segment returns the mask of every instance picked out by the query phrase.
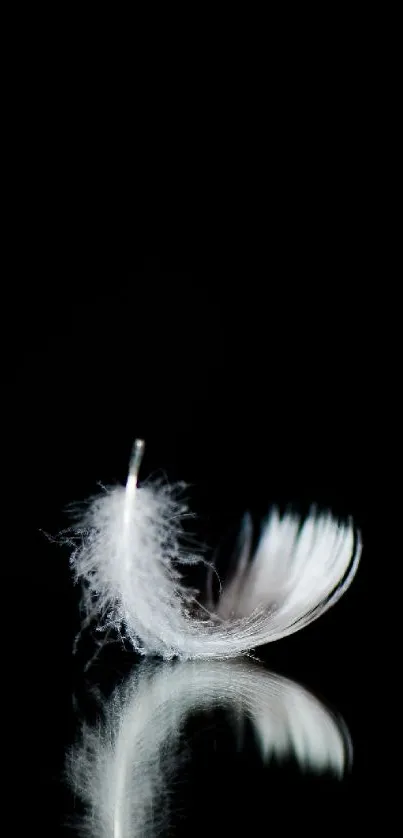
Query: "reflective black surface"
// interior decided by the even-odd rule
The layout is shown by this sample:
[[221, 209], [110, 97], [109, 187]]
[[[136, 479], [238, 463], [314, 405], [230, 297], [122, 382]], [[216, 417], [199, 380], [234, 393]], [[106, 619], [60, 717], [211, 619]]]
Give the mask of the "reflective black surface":
[[[255, 651], [260, 663], [250, 662], [268, 683], [273, 672], [312, 693], [338, 722], [346, 770], [341, 779], [331, 770], [303, 769], [295, 745], [299, 735], [309, 752], [309, 740], [322, 741], [317, 715], [307, 718], [298, 735], [298, 713], [285, 718], [266, 696], [267, 729], [257, 726], [236, 692], [229, 701], [221, 684], [210, 702], [201, 679], [200, 702], [175, 695], [162, 723], [149, 685], [149, 717], [133, 739], [129, 786], [137, 805], [138, 834], [227, 835], [303, 829], [318, 834], [350, 817], [358, 818], [372, 780], [373, 688], [371, 679], [374, 645], [368, 646], [374, 564], [377, 560], [375, 509], [377, 446], [369, 451], [365, 439], [370, 403], [359, 346], [354, 344], [353, 319], [344, 321], [342, 341], [327, 319], [329, 311], [301, 323], [296, 306], [266, 305], [260, 287], [244, 299], [239, 289], [220, 296], [197, 285], [191, 275], [166, 276], [158, 300], [150, 290], [157, 277], [138, 273], [128, 278], [128, 289], [112, 295], [98, 292], [92, 300], [66, 294], [48, 322], [38, 311], [20, 361], [15, 386], [15, 405], [28, 430], [19, 436], [15, 467], [16, 484], [12, 526], [18, 548], [7, 561], [5, 611], [9, 628], [4, 667], [6, 714], [4, 731], [11, 784], [24, 789], [9, 818], [40, 825], [42, 835], [74, 834], [87, 810], [82, 799], [83, 778], [75, 791], [66, 772], [66, 754], [79, 745], [82, 720], [102, 733], [104, 706], [117, 686], [143, 671], [141, 659], [112, 642], [84, 672], [94, 650], [92, 632], [83, 637], [75, 657], [71, 651], [79, 626], [79, 591], [72, 586], [67, 551], [50, 540], [66, 524], [65, 505], [95, 491], [97, 482], [124, 481], [133, 438], [146, 437], [145, 476], [161, 470], [171, 480], [182, 479], [191, 484], [190, 499], [199, 517], [194, 533], [211, 550], [219, 543], [224, 558], [247, 508], [258, 522], [273, 501], [305, 512], [312, 501], [341, 515], [353, 515], [363, 534], [364, 550], [358, 576], [344, 598], [322, 618], [298, 634]], [[126, 838], [126, 832], [100, 832], [94, 815], [90, 834]], [[283, 743], [280, 760], [272, 754], [277, 735]], [[147, 811], [149, 834], [141, 820], [143, 805]], [[148, 778], [149, 761], [159, 772]], [[148, 752], [140, 763], [136, 750]], [[136, 702], [133, 696], [132, 718], [136, 719]], [[132, 733], [122, 738], [128, 748]]]

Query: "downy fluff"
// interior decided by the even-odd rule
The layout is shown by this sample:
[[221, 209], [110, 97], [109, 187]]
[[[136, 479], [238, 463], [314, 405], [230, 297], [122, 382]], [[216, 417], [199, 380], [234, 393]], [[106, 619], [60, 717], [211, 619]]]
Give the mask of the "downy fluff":
[[349, 586], [357, 570], [361, 552], [361, 541], [351, 520], [343, 525], [330, 515], [312, 511], [303, 522], [295, 514], [282, 515], [274, 508], [263, 526], [256, 550], [252, 553], [252, 523], [247, 515], [244, 520], [234, 572], [222, 588], [217, 602], [213, 602], [207, 572], [205, 591], [198, 592], [183, 583], [181, 568], [198, 560], [182, 548], [182, 524], [189, 511], [181, 496], [180, 488], [158, 483], [137, 486], [137, 473], [143, 445], [137, 441], [127, 486], [108, 489], [88, 503], [73, 529], [73, 549], [71, 563], [76, 579], [83, 583], [85, 612], [88, 618], [96, 617], [100, 628], [113, 629], [128, 638], [136, 650], [144, 654], [156, 654], [166, 658], [229, 658], [288, 635], [306, 626], [335, 604]]

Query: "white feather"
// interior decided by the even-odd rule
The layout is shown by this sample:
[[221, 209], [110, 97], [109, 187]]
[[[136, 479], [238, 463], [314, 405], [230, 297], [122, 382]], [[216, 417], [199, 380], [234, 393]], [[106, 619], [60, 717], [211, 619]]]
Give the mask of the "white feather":
[[130, 677], [126, 685], [117, 689], [105, 709], [104, 723], [94, 728], [84, 727], [80, 744], [73, 749], [68, 760], [68, 772], [71, 784], [88, 809], [83, 830], [95, 838], [128, 838], [161, 834], [169, 819], [169, 781], [177, 769], [177, 746], [188, 714], [198, 710], [227, 707], [235, 714], [247, 714], [254, 724], [263, 759], [294, 757], [301, 769], [319, 772], [330, 771], [340, 778], [351, 759], [352, 748], [347, 729], [341, 719], [337, 721], [313, 695], [296, 683], [253, 665], [242, 662], [189, 662], [153, 666], [145, 663]]
[[113, 628], [128, 637], [135, 648], [143, 654], [157, 654], [167, 658], [228, 658], [293, 633], [316, 619], [335, 603], [349, 586], [357, 570], [361, 552], [361, 541], [351, 522], [340, 524], [329, 514], [318, 514], [313, 510], [303, 523], [293, 514], [280, 515], [275, 508], [263, 527], [256, 553], [251, 557], [251, 522], [247, 516], [243, 522], [242, 539], [234, 574], [222, 589], [218, 602], [214, 604], [206, 586], [206, 596], [186, 587], [181, 577], [180, 566], [195, 562], [195, 555], [183, 550], [183, 519], [190, 513], [181, 497], [181, 488], [156, 483], [137, 487], [137, 469], [131, 471], [126, 488], [117, 487], [92, 500], [75, 527], [75, 546], [71, 562], [76, 578], [84, 583], [84, 604], [87, 615], [98, 617], [100, 627]]

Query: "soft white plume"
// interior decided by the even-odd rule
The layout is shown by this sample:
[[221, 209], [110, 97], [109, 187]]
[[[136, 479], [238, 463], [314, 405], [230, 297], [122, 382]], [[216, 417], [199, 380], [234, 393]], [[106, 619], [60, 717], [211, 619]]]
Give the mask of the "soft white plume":
[[282, 518], [275, 508], [264, 525], [256, 551], [251, 555], [251, 520], [246, 516], [242, 529], [241, 544], [233, 576], [223, 586], [217, 604], [212, 601], [207, 578], [205, 594], [189, 589], [182, 581], [180, 566], [196, 562], [197, 558], [183, 549], [182, 519], [189, 514], [178, 487], [155, 483], [137, 487], [138, 454], [137, 460], [129, 475], [127, 486], [110, 489], [91, 501], [74, 528], [74, 548], [71, 561], [76, 578], [84, 583], [84, 604], [88, 617], [96, 616], [101, 627], [116, 629], [128, 637], [135, 648], [143, 654], [157, 654], [167, 658], [229, 658], [297, 631], [316, 619], [335, 603], [347, 589], [356, 573], [361, 552], [361, 542], [352, 522], [340, 524], [329, 514], [320, 514], [314, 511], [302, 522], [297, 516], [287, 513]]
[[82, 826], [87, 835], [97, 838], [128, 838], [159, 835], [169, 820], [169, 782], [177, 769], [178, 743], [189, 712], [226, 706], [236, 716], [246, 714], [254, 724], [262, 756], [265, 761], [293, 757], [302, 769], [321, 773], [329, 770], [340, 778], [351, 761], [352, 749], [348, 732], [342, 720], [336, 718], [308, 691], [291, 680], [281, 677], [249, 663], [238, 662], [193, 662], [152, 665], [144, 664], [134, 672], [125, 685], [117, 689], [105, 707], [104, 722], [93, 728], [84, 726], [80, 743], [70, 753], [68, 761], [68, 776], [76, 793], [86, 805], [87, 815]]

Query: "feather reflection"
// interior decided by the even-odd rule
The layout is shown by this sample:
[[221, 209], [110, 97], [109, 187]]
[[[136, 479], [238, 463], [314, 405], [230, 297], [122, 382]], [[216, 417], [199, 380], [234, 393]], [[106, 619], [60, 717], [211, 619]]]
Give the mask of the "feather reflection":
[[129, 838], [164, 834], [170, 819], [170, 802], [169, 785], [178, 767], [177, 746], [189, 714], [196, 711], [228, 707], [237, 717], [246, 716], [252, 721], [263, 759], [293, 757], [301, 769], [316, 772], [331, 771], [340, 778], [351, 759], [351, 743], [344, 723], [332, 715], [317, 698], [297, 683], [245, 661], [219, 662], [145, 663], [135, 670], [124, 685], [118, 688], [104, 707], [104, 721], [97, 727], [84, 726], [79, 744], [69, 753], [68, 774], [75, 793], [85, 804], [87, 815], [80, 828], [81, 833], [98, 838]]

